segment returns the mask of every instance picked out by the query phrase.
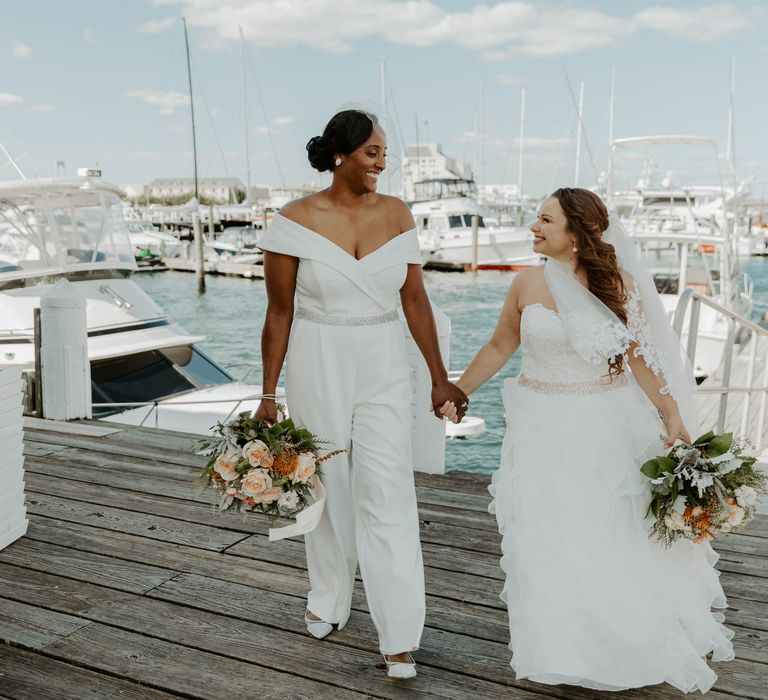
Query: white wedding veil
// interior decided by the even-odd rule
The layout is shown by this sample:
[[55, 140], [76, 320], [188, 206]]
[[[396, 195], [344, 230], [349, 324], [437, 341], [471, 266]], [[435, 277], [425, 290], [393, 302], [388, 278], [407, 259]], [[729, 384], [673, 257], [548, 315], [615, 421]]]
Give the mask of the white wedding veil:
[[545, 278], [572, 346], [581, 357], [592, 363], [598, 363], [630, 351], [630, 344], [634, 342], [634, 355], [642, 357], [646, 365], [655, 375], [664, 394], [669, 394], [676, 403], [689, 434], [696, 435], [700, 432], [696, 409], [696, 385], [691, 365], [679, 339], [669, 321], [651, 275], [640, 254], [629, 237], [617, 215], [611, 213], [608, 227], [601, 239], [614, 247], [624, 279], [627, 293], [626, 307], [628, 319], [626, 325], [601, 301], [580, 283], [570, 265], [550, 258], [545, 265]]

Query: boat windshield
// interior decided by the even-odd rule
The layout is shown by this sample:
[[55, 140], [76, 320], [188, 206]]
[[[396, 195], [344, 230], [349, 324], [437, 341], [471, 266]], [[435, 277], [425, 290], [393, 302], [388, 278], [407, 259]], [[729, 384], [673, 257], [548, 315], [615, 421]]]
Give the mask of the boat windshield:
[[[448, 219], [450, 228], [472, 228], [472, 214], [464, 214], [462, 215], [449, 215]], [[478, 215], [478, 227], [481, 228], [485, 227], [483, 217]]]
[[0, 188], [0, 283], [5, 280], [86, 272], [96, 270], [134, 270], [135, 266], [118, 196], [110, 190], [76, 185], [35, 187], [31, 182], [27, 187]]
[[[151, 402], [193, 390], [232, 382], [233, 378], [204, 354], [192, 346], [180, 346], [136, 353], [124, 356], [91, 362], [92, 403], [96, 404], [103, 403], [136, 403]], [[94, 416], [102, 416], [112, 414], [125, 409], [94, 406]]]

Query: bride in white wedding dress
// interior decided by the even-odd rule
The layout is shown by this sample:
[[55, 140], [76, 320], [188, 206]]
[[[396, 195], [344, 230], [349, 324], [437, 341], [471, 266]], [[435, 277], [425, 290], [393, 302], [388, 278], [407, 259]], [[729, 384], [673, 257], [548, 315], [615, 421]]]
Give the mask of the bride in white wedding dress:
[[[560, 189], [545, 201], [533, 226], [534, 250], [548, 257], [546, 265], [519, 273], [513, 280], [493, 336], [478, 353], [457, 384], [468, 396], [495, 374], [520, 346], [523, 354], [520, 376], [505, 381], [503, 395], [507, 426], [499, 467], [490, 489], [502, 539], [502, 566], [507, 578], [501, 595], [508, 608], [513, 668], [518, 677], [549, 684], [567, 683], [602, 690], [618, 690], [667, 682], [684, 691], [707, 691], [717, 678], [703, 658], [711, 652], [714, 661], [733, 659], [732, 633], [721, 624], [723, 617], [710, 608], [727, 606], [714, 564], [717, 556], [709, 545], [677, 540], [670, 549], [649, 539], [645, 514], [649, 498], [648, 482], [638, 469], [645, 460], [661, 453], [678, 439], [689, 441], [696, 424], [692, 376], [658, 299], [649, 274], [599, 197], [585, 189]], [[452, 418], [454, 406], [446, 403], [442, 412]]]

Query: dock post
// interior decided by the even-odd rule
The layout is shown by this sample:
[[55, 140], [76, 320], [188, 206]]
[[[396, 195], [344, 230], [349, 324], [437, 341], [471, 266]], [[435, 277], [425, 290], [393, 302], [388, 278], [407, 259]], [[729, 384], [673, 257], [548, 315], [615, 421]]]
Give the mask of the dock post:
[[198, 293], [205, 293], [206, 289], [205, 272], [205, 265], [203, 239], [202, 231], [199, 212], [192, 214], [192, 219], [196, 257], [196, 267], [197, 289]]
[[478, 269], [478, 235], [479, 217], [477, 213], [471, 215], [472, 248], [472, 253], [471, 268], [472, 272], [476, 273]]
[[58, 420], [69, 420], [92, 417], [91, 396], [91, 376], [88, 349], [86, 310], [86, 299], [72, 283], [65, 279], [61, 279], [41, 295], [40, 318], [40, 376], [36, 379], [41, 385], [43, 414], [46, 418]]

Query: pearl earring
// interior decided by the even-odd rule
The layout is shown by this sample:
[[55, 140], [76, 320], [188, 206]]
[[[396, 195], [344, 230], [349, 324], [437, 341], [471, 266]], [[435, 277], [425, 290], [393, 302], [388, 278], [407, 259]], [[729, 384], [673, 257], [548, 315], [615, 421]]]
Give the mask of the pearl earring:
[[337, 167], [341, 165], [342, 164], [342, 160], [341, 158], [337, 158], [335, 161], [335, 166]]
[[572, 252], [576, 253], [578, 250], [578, 249], [575, 243], [574, 243], [572, 248]]

